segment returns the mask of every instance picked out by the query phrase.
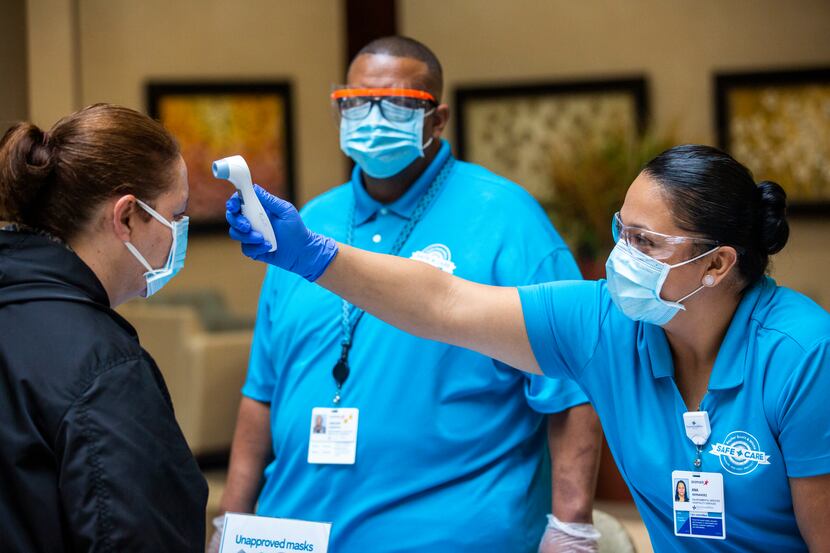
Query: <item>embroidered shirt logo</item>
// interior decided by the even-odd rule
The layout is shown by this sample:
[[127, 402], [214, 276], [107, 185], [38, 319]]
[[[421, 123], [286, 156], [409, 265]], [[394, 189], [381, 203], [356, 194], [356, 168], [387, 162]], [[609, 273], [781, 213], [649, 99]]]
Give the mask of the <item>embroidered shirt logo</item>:
[[422, 250], [413, 252], [411, 259], [422, 261], [452, 275], [456, 267], [451, 258], [451, 253], [448, 247], [442, 244], [432, 244]]
[[753, 435], [743, 431], [733, 431], [727, 435], [723, 442], [713, 444], [709, 453], [719, 457], [720, 463], [725, 470], [736, 475], [743, 475], [751, 473], [760, 465], [770, 465], [770, 456], [761, 450], [759, 442]]

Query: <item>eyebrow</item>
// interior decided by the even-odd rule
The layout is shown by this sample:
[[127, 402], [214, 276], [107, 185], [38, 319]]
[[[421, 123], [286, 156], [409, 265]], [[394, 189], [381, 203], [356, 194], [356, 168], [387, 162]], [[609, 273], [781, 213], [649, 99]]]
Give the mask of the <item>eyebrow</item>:
[[653, 232], [657, 232], [647, 225], [642, 224], [634, 222], [636, 223], [630, 225], [626, 225], [628, 226], [638, 228], [643, 230], [647, 230]]
[[651, 231], [652, 232], [657, 232], [648, 226], [635, 221], [630, 223], [624, 222], [622, 218], [621, 211], [619, 216], [621, 221], [625, 226], [639, 228], [645, 230]]

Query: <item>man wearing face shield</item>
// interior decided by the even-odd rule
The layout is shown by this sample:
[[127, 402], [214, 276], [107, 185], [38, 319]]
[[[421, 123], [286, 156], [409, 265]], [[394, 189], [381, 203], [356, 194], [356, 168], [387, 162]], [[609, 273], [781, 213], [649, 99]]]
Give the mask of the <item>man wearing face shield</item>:
[[[248, 375], [243, 391], [222, 510], [266, 515], [332, 522], [331, 552], [494, 551], [595, 551], [597, 536], [590, 523], [600, 437], [597, 420], [584, 395], [569, 381], [525, 376], [483, 355], [407, 335], [295, 275], [270, 268], [263, 286]], [[305, 223], [347, 244], [426, 262], [437, 270], [485, 283], [515, 286], [580, 276], [572, 257], [537, 203], [523, 189], [483, 168], [455, 160], [441, 136], [449, 118], [449, 107], [441, 102], [442, 73], [438, 60], [424, 45], [405, 37], [388, 37], [365, 46], [349, 67], [347, 85], [331, 93], [340, 122], [341, 148], [356, 164], [350, 181], [311, 201], [304, 210]], [[314, 417], [328, 413], [328, 435], [337, 430], [338, 410], [356, 409], [356, 431], [345, 438], [354, 450], [333, 460], [318, 457], [320, 435], [313, 432]], [[552, 458], [553, 504], [545, 452], [549, 446]], [[282, 243], [274, 255], [291, 255]]]

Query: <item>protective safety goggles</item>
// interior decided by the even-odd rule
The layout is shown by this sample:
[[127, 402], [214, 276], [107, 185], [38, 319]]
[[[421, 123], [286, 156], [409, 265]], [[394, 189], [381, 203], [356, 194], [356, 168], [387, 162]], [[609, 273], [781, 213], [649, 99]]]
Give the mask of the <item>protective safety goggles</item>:
[[406, 122], [419, 115], [423, 109], [423, 116], [430, 115], [438, 104], [434, 97], [426, 91], [406, 88], [340, 88], [331, 93], [331, 98], [339, 117], [350, 120], [359, 120], [368, 116], [371, 111], [373, 105], [378, 105], [382, 116], [390, 122]]
[[694, 237], [668, 235], [644, 229], [623, 224], [619, 212], [613, 215], [612, 230], [613, 239], [617, 244], [622, 238], [626, 247], [633, 248], [654, 259], [664, 261], [671, 258], [677, 251], [679, 246], [686, 243], [707, 244], [715, 246], [720, 245], [717, 241]]

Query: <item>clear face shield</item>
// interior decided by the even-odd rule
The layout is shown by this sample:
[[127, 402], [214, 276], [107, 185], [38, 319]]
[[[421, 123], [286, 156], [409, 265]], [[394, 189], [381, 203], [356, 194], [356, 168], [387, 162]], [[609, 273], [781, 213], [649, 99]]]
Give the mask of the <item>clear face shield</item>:
[[438, 105], [436, 99], [428, 92], [421, 90], [401, 87], [381, 88], [360, 88], [341, 86], [334, 89], [330, 96], [332, 103], [332, 108], [338, 124], [344, 120], [353, 121], [361, 121], [369, 116], [374, 106], [377, 106], [381, 116], [391, 123], [408, 123], [418, 116], [423, 117], [431, 115]]
[[417, 159], [425, 156], [424, 150], [433, 142], [433, 136], [425, 136], [424, 125], [427, 118], [435, 112], [438, 103], [429, 92], [408, 88], [352, 88], [339, 88], [330, 94], [339, 124], [341, 150], [357, 164], [364, 173], [376, 179], [386, 179], [398, 174]]

